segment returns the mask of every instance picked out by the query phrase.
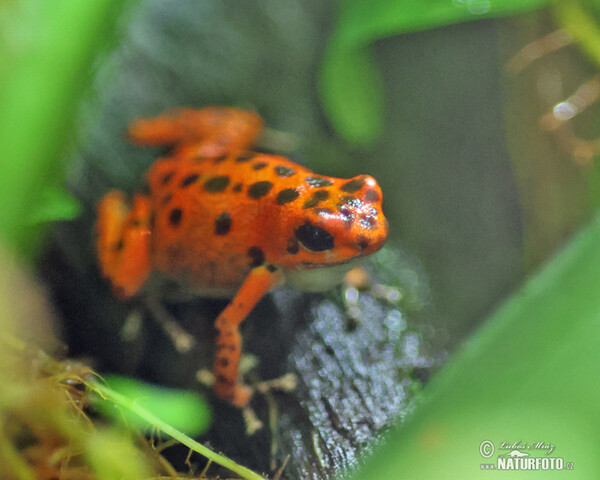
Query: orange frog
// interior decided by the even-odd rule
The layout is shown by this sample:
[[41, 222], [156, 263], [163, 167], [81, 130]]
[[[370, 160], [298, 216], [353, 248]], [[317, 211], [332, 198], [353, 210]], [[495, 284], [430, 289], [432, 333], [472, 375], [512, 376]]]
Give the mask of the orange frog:
[[216, 319], [217, 349], [213, 370], [217, 395], [237, 406], [245, 406], [253, 393], [238, 377], [238, 366], [241, 350], [240, 324], [261, 298], [271, 289], [286, 282], [301, 290], [322, 291], [341, 283], [344, 275], [362, 258], [382, 248], [388, 233], [388, 225], [381, 208], [382, 194], [377, 182], [366, 174], [348, 180], [317, 175], [281, 156], [252, 152], [251, 148], [261, 133], [263, 121], [256, 113], [226, 107], [207, 107], [199, 110], [185, 109], [173, 110], [155, 118], [137, 120], [131, 125], [129, 133], [135, 143], [142, 145], [174, 145], [172, 153], [156, 161], [148, 171], [149, 194], [135, 194], [131, 206], [122, 191], [110, 190], [98, 203], [97, 248], [101, 270], [118, 296], [127, 299], [141, 291], [152, 271], [157, 271], [206, 296], [233, 296], [232, 301]]

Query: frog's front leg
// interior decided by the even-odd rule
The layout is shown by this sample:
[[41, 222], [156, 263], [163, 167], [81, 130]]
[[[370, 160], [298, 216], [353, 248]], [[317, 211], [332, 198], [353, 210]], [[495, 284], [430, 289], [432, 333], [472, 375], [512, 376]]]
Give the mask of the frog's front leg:
[[216, 352], [213, 370], [215, 378], [215, 390], [218, 396], [239, 407], [245, 406], [252, 396], [252, 390], [238, 378], [238, 369], [241, 351], [241, 336], [239, 330], [239, 326], [256, 304], [269, 290], [283, 282], [283, 275], [278, 269], [274, 269], [270, 266], [260, 266], [252, 270], [231, 302], [216, 319], [215, 324], [218, 331], [216, 342]]
[[116, 190], [110, 190], [100, 201], [97, 208], [98, 221], [96, 227], [98, 236], [97, 241], [97, 248], [100, 266], [103, 276], [109, 279], [116, 294], [122, 298], [130, 298], [138, 292], [150, 274], [150, 261], [149, 263], [151, 209], [149, 196], [141, 195], [135, 195], [133, 202], [133, 206], [129, 206], [124, 193]]
[[129, 134], [134, 142], [141, 145], [178, 145], [178, 157], [189, 155], [193, 157], [200, 156], [217, 157], [237, 153], [250, 148], [255, 143], [263, 128], [262, 118], [256, 113], [229, 107], [219, 107], [213, 106], [196, 110], [187, 108], [172, 109], [154, 118], [137, 119], [130, 125]]

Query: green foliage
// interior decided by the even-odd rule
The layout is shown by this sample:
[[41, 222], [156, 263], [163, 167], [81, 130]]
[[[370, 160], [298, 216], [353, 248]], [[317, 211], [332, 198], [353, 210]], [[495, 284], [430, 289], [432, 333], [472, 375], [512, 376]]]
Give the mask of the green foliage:
[[414, 0], [377, 0], [373, 1], [357, 0], [342, 1], [337, 25], [324, 59], [321, 75], [321, 93], [324, 106], [335, 129], [347, 140], [359, 143], [369, 143], [377, 138], [382, 130], [385, 98], [380, 77], [368, 46], [375, 41], [389, 36], [439, 27], [445, 25], [479, 19], [511, 15], [548, 5], [550, 0], [435, 0], [428, 1]]
[[99, 429], [92, 435], [87, 438], [85, 456], [98, 479], [103, 480], [137, 479], [148, 478], [152, 477], [152, 471], [141, 456], [139, 451], [133, 445], [131, 441], [120, 432], [108, 429]]
[[[0, 142], [3, 158], [0, 165], [0, 236], [13, 248], [27, 254], [35, 243], [28, 222], [22, 221], [43, 202], [41, 192], [58, 184], [64, 178], [64, 151], [71, 141], [77, 105], [92, 79], [92, 66], [98, 54], [112, 39], [116, 21], [127, 2], [115, 0], [57, 0], [51, 1], [22, 0], [2, 4], [1, 12], [0, 62], [5, 73], [0, 79]], [[51, 212], [44, 211], [43, 217], [64, 218], [64, 203]]]
[[73, 196], [64, 189], [49, 186], [40, 192], [39, 200], [37, 204], [33, 205], [28, 217], [28, 223], [32, 225], [38, 225], [54, 221], [67, 220], [71, 220], [75, 218], [80, 214], [81, 206]]
[[[194, 436], [204, 433], [210, 424], [211, 415], [208, 404], [201, 398], [192, 392], [165, 388], [144, 383], [135, 379], [117, 376], [106, 377], [108, 387], [131, 400], [135, 404], [173, 427], [189, 435]], [[107, 400], [99, 401], [97, 406], [100, 411], [118, 421], [123, 419], [141, 428], [150, 428], [149, 423], [131, 410], [115, 410], [113, 402]]]
[[[164, 421], [149, 410], [145, 408], [140, 404], [139, 399], [133, 399], [128, 396], [124, 395], [100, 382], [93, 380], [87, 384], [91, 389], [101, 396], [104, 400], [115, 404], [121, 411], [126, 410], [154, 429], [167, 435], [213, 462], [218, 464], [228, 469], [237, 474], [242, 478], [248, 480], [264, 480], [264, 477], [236, 463], [232, 460], [211, 450], [203, 445], [197, 442], [170, 424]], [[186, 415], [190, 412], [184, 412]]]
[[[556, 446], [550, 457], [562, 457], [565, 462], [574, 462], [574, 471], [569, 472], [569, 478], [578, 479], [599, 478], [600, 464], [596, 451], [599, 443], [600, 417], [597, 406], [600, 401], [600, 383], [596, 372], [600, 361], [600, 247], [600, 218], [584, 231], [491, 318], [433, 380], [423, 393], [423, 403], [405, 425], [393, 432], [384, 446], [354, 478], [398, 479], [399, 472], [410, 479], [451, 478], [488, 478], [492, 471], [478, 474], [481, 463], [494, 463], [498, 454], [509, 453], [498, 449], [501, 442], [546, 442]], [[479, 454], [479, 446], [486, 439], [496, 444], [496, 454], [488, 461]], [[531, 456], [547, 456], [530, 449]], [[502, 472], [502, 477], [513, 478], [509, 472]]]

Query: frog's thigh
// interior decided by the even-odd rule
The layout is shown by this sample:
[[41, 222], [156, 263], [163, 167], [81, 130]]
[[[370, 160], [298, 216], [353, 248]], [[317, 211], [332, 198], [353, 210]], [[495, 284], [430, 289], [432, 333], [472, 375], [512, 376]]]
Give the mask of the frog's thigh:
[[97, 246], [101, 269], [104, 276], [109, 279], [115, 292], [121, 297], [128, 298], [134, 295], [144, 284], [150, 272], [149, 252], [150, 248], [150, 222], [151, 210], [149, 197], [142, 195], [135, 195], [131, 209], [127, 203], [125, 196], [122, 192], [112, 190], [105, 195], [98, 204], [98, 221], [97, 225], [98, 235]]
[[283, 275], [277, 270], [272, 272], [266, 266], [261, 266], [252, 270], [231, 302], [216, 319], [215, 324], [218, 331], [215, 360], [213, 372], [215, 376], [215, 392], [221, 397], [240, 407], [245, 405], [251, 397], [251, 390], [238, 379], [238, 369], [241, 350], [241, 336], [239, 332], [239, 325], [254, 307], [259, 300], [271, 289], [283, 281]]

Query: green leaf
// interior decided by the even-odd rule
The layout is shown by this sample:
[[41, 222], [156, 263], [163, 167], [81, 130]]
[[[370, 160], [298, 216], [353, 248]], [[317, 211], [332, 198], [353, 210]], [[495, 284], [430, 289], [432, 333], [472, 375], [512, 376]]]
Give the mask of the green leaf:
[[[549, 455], [535, 448], [520, 449], [533, 457], [559, 457], [574, 464], [574, 470], [567, 475], [571, 479], [600, 478], [600, 458], [596, 453], [600, 440], [600, 379], [598, 372], [600, 359], [600, 218], [587, 228], [501, 308], [454, 357], [423, 391], [423, 402], [407, 423], [393, 431], [385, 445], [364, 466], [354, 478], [396, 479], [400, 477], [415, 479], [448, 478], [489, 478], [494, 472], [480, 471], [480, 464], [495, 463], [499, 454], [507, 454], [511, 449], [502, 449], [502, 442], [521, 442], [532, 446], [536, 442], [552, 444], [555, 450]], [[492, 442], [496, 451], [490, 459], [483, 458], [478, 449], [484, 440]], [[520, 470], [519, 475], [502, 472], [502, 478], [533, 478]], [[545, 477], [548, 473], [534, 472]]]
[[[211, 414], [208, 404], [194, 392], [170, 389], [148, 384], [129, 378], [117, 376], [111, 376], [106, 379], [109, 388], [124, 396], [172, 427], [194, 437], [204, 432], [210, 424]], [[126, 420], [142, 428], [150, 427], [147, 422], [130, 410], [116, 409], [115, 404], [107, 400], [100, 400], [97, 405], [99, 410], [106, 415], [122, 421], [124, 415]]]
[[597, 68], [600, 67], [600, 25], [597, 20], [597, 16], [600, 11], [599, 2], [595, 1], [564, 0], [555, 3], [552, 10], [556, 21], [560, 27], [566, 30], [570, 34], [590, 60], [594, 62]]
[[86, 448], [84, 454], [99, 480], [137, 479], [150, 478], [152, 475], [152, 471], [144, 461], [137, 450], [128, 439], [118, 432], [107, 429], [96, 430], [94, 434], [87, 437], [86, 442]]
[[0, 144], [2, 148], [2, 160], [0, 164], [0, 235], [12, 248], [28, 253], [34, 241], [31, 237], [32, 231], [25, 221], [32, 205], [40, 204], [39, 195], [46, 185], [55, 185], [64, 179], [63, 159], [66, 148], [73, 139], [74, 121], [79, 101], [92, 80], [92, 64], [112, 39], [117, 20], [127, 3], [120, 0], [55, 0], [51, 1], [21, 0], [12, 2], [3, 2], [0, 7], [0, 62], [4, 73], [0, 77]]
[[27, 216], [29, 225], [37, 225], [54, 221], [67, 220], [71, 220], [77, 217], [81, 211], [81, 206], [77, 200], [68, 192], [62, 188], [53, 188], [49, 186], [40, 192], [39, 204], [31, 206], [31, 213]]
[[379, 137], [383, 125], [384, 109], [384, 95], [381, 78], [368, 46], [375, 41], [389, 36], [422, 30], [465, 21], [517, 14], [547, 5], [551, 0], [379, 0], [344, 0], [341, 4], [338, 22], [323, 61], [321, 77], [321, 93], [324, 107], [334, 127], [346, 140], [364, 144], [371, 143]]
[[429, 29], [462, 22], [519, 14], [548, 5], [552, 0], [430, 0], [426, 1], [418, 0], [375, 0], [371, 1], [359, 0], [345, 0], [342, 4], [337, 31], [338, 40], [346, 45], [365, 45], [371, 43], [375, 40], [389, 36]]
[[357, 51], [332, 48], [327, 53], [322, 71], [321, 86], [323, 101], [328, 108], [330, 119], [336, 130], [349, 140], [361, 143], [368, 143], [376, 139], [381, 131], [383, 115], [383, 91], [379, 73], [367, 48]]

